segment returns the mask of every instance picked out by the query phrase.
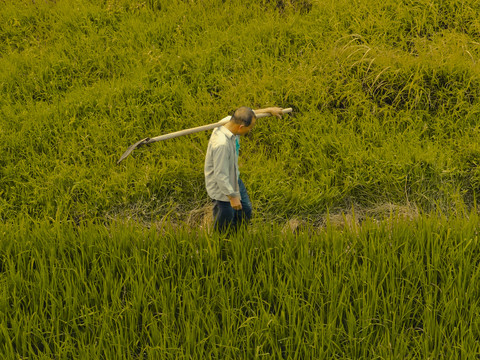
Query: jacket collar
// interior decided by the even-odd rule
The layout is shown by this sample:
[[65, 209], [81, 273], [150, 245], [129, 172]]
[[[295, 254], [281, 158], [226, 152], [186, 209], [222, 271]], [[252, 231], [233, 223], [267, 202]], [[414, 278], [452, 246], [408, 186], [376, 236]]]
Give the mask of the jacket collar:
[[230, 139], [235, 136], [231, 131], [224, 126], [220, 126], [219, 131], [220, 131]]

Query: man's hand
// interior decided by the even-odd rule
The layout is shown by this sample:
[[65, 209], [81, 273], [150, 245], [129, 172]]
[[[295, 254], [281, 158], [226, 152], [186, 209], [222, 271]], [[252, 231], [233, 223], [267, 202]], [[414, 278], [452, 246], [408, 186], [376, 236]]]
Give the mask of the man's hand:
[[269, 113], [273, 116], [275, 116], [280, 119], [281, 119], [283, 114], [282, 111], [283, 109], [279, 107], [268, 107], [270, 108], [260, 109], [254, 111], [257, 115], [261, 113]]
[[277, 118], [281, 119], [283, 114], [282, 112], [282, 108], [278, 107], [272, 107], [268, 109], [270, 110], [269, 111], [272, 116], [276, 116]]
[[241, 198], [235, 197], [230, 197], [229, 195], [230, 203], [231, 205], [234, 210], [240, 210], [242, 209], [242, 205], [240, 199]]

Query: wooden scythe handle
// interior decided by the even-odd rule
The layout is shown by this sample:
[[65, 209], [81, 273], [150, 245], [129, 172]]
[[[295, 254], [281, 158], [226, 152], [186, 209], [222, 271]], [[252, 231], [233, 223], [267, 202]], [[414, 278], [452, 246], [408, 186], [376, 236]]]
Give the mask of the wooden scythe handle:
[[[158, 136], [156, 137], [143, 139], [130, 146], [123, 154], [117, 162], [118, 164], [131, 154], [135, 148], [148, 144], [169, 139], [199, 132], [204, 131], [210, 130], [223, 125], [229, 121], [231, 117], [227, 116], [218, 122], [193, 128], [182, 130], [175, 132]], [[260, 113], [255, 117], [260, 118], [271, 116], [271, 114], [267, 113]], [[282, 110], [283, 115], [284, 114], [292, 112], [292, 108], [287, 108]]]

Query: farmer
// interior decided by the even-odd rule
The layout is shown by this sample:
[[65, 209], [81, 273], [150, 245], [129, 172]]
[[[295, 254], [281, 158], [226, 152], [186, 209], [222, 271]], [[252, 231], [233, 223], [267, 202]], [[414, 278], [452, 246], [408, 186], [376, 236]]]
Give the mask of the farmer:
[[256, 110], [246, 107], [240, 107], [233, 114], [230, 120], [224, 125], [214, 129], [208, 144], [204, 169], [207, 193], [214, 201], [213, 213], [214, 219], [214, 228], [223, 233], [230, 229], [236, 231], [242, 223], [247, 223], [252, 215], [252, 206], [244, 184], [239, 177], [240, 173], [238, 168], [239, 142], [239, 137], [249, 133], [255, 125], [256, 119], [256, 114], [268, 113], [279, 118], [282, 118], [282, 108], [274, 107]]

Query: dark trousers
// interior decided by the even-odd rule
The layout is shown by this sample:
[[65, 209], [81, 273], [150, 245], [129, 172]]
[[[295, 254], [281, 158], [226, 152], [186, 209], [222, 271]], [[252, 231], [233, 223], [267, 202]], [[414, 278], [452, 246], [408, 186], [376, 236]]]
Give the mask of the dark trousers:
[[214, 229], [223, 233], [230, 230], [234, 232], [243, 224], [247, 224], [252, 215], [252, 205], [243, 181], [239, 178], [239, 187], [241, 198], [242, 210], [234, 210], [231, 206], [229, 202], [214, 200], [213, 214], [214, 220]]

